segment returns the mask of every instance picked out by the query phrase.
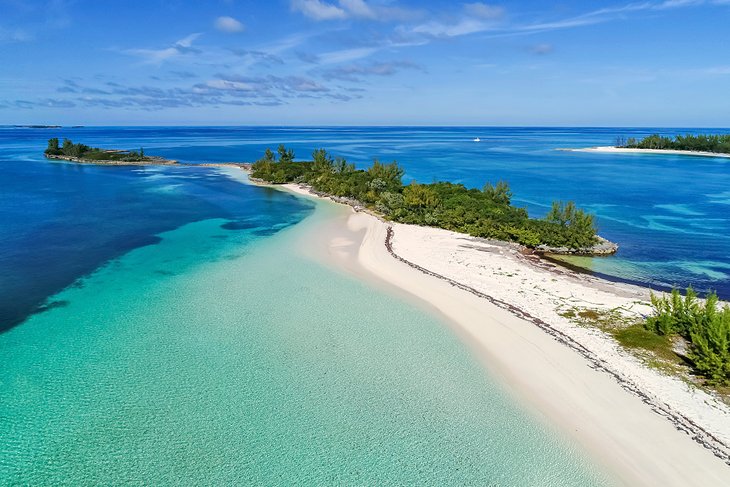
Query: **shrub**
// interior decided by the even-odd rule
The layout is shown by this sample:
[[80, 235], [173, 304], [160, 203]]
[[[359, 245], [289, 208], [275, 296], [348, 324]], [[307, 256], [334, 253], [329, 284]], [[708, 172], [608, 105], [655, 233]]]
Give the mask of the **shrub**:
[[651, 301], [654, 312], [646, 321], [645, 328], [659, 335], [679, 334], [690, 342], [688, 358], [693, 362], [696, 370], [712, 384], [730, 384], [730, 308], [726, 306], [720, 310], [718, 305], [719, 301], [716, 292], [709, 293], [704, 303], [700, 303], [694, 290], [690, 287], [683, 298], [677, 289], [673, 290], [669, 296], [657, 296], [652, 294]]

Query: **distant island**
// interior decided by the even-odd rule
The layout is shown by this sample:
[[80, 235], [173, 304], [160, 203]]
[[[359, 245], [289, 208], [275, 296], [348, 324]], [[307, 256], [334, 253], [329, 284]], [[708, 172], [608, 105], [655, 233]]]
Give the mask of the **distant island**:
[[384, 164], [377, 160], [367, 169], [359, 170], [342, 158], [333, 159], [325, 149], [314, 150], [310, 162], [295, 162], [292, 150], [280, 144], [277, 160], [273, 151], [267, 149], [263, 157], [251, 166], [251, 179], [271, 184], [297, 183], [307, 185], [316, 193], [356, 207], [367, 208], [387, 219], [397, 222], [437, 227], [488, 239], [515, 242], [541, 252], [592, 255], [607, 255], [615, 252], [618, 246], [596, 235], [595, 217], [576, 207], [573, 202], [554, 202], [547, 216], [541, 219], [530, 218], [526, 209], [513, 206], [511, 202], [512, 193], [507, 182], [487, 183], [482, 190], [468, 188], [461, 184], [438, 182], [427, 184], [412, 183], [408, 185], [402, 184], [403, 169], [395, 162]]
[[43, 129], [48, 129], [50, 128], [55, 129], [62, 128], [62, 126], [58, 125], [13, 125], [10, 127], [17, 128], [22, 128]]
[[48, 158], [80, 163], [115, 165], [170, 165], [177, 164], [177, 161], [154, 156], [146, 156], [142, 147], [139, 151], [129, 150], [110, 150], [91, 147], [80, 143], [74, 143], [69, 139], [64, 139], [60, 146], [58, 138], [52, 138], [48, 140], [48, 145], [43, 154]]
[[618, 137], [613, 146], [597, 147], [577, 149], [559, 149], [563, 150], [584, 152], [639, 153], [667, 154], [730, 158], [730, 134], [708, 135], [678, 135], [672, 138], [654, 134], [641, 139]]

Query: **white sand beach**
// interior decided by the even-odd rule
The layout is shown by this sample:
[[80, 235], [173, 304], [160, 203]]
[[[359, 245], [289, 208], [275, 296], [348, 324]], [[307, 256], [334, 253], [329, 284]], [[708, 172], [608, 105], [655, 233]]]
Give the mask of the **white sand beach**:
[[634, 154], [653, 154], [676, 155], [708, 157], [723, 158], [730, 158], [730, 154], [701, 151], [672, 150], [664, 149], [652, 149], [626, 148], [610, 146], [598, 146], [600, 147], [580, 148], [575, 148], [557, 149], [559, 150], [575, 152], [619, 153]]
[[[558, 313], [567, 306], [582, 306], [598, 309], [620, 308], [627, 314], [647, 312], [648, 290], [577, 274], [521, 254], [515, 246], [487, 243], [464, 235], [439, 229], [393, 224], [392, 253], [385, 247], [389, 225], [370, 215], [339, 204], [330, 219], [313, 225], [301, 248], [323, 262], [399, 294], [443, 317], [485, 366], [489, 374], [501, 379], [508, 391], [533, 414], [563, 430], [625, 485], [702, 486], [727, 485], [730, 478], [730, 408], [711, 396], [642, 364], [637, 358], [619, 348], [615, 341], [598, 329], [578, 326]], [[306, 189], [286, 184], [285, 189], [313, 198]]]

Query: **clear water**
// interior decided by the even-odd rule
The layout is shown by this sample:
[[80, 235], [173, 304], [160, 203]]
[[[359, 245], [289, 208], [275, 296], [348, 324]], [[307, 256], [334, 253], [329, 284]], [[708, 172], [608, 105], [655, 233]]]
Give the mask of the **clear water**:
[[[302, 257], [295, 247], [302, 225], [274, 233], [231, 225], [231, 219], [209, 218], [161, 234], [156, 242], [127, 252], [51, 298], [57, 305], [0, 335], [0, 484], [43, 485], [104, 485], [128, 483], [151, 485], [469, 485], [567, 486], [607, 485], [608, 479], [558, 434], [529, 417], [482, 372], [482, 368], [445, 326], [417, 309]], [[312, 218], [328, 218], [326, 206]], [[272, 205], [287, 197], [271, 194]], [[280, 222], [263, 227], [273, 232]]]
[[45, 161], [40, 154], [50, 136], [66, 137], [101, 147], [144, 148], [147, 152], [193, 162], [254, 160], [265, 148], [285, 141], [302, 156], [321, 146], [362, 165], [372, 157], [400, 160], [409, 178], [457, 180], [473, 187], [502, 178], [511, 182], [516, 201], [541, 215], [552, 198], [571, 199], [598, 213], [601, 233], [623, 245], [617, 257], [581, 262], [599, 272], [658, 285], [691, 284], [729, 296], [728, 160], [659, 156], [626, 156], [559, 152], [554, 148], [610, 144], [616, 135], [639, 136], [652, 129], [435, 128], [202, 128], [85, 128], [56, 130], [0, 128], [0, 484], [229, 483], [277, 484], [596, 485], [606, 481], [567, 441], [529, 417], [491, 381], [452, 335], [436, 320], [378, 291], [323, 268], [298, 255], [295, 244], [302, 219], [327, 217], [311, 203], [279, 192], [241, 184], [211, 168], [136, 168], [83, 166]]
[[[429, 128], [335, 127], [304, 128], [300, 127], [205, 127], [183, 128], [163, 127], [135, 128], [104, 127], [54, 130], [0, 129], [0, 162], [5, 173], [0, 181], [0, 204], [23, 204], [19, 227], [25, 229], [35, 221], [46, 221], [49, 209], [44, 195], [28, 196], [37, 183], [30, 182], [19, 190], [27, 198], [6, 197], [9, 165], [23, 161], [21, 170], [27, 175], [29, 166], [52, 181], [63, 171], [37, 167], [26, 163], [37, 160], [48, 136], [67, 136], [94, 145], [110, 147], [144, 147], [148, 152], [191, 162], [256, 160], [266, 147], [274, 147], [283, 141], [295, 149], [299, 157], [307, 157], [315, 147], [324, 147], [363, 166], [374, 157], [399, 161], [407, 170], [406, 178], [424, 181], [443, 179], [462, 182], [468, 186], [481, 187], [485, 182], [503, 179], [511, 183], [516, 203], [527, 207], [534, 216], [544, 215], [553, 199], [572, 200], [598, 215], [599, 233], [621, 245], [618, 255], [607, 258], [583, 258], [570, 260], [596, 272], [661, 288], [692, 285], [701, 290], [716, 289], [722, 297], [730, 297], [730, 257], [726, 250], [730, 244], [730, 159], [658, 155], [597, 154], [557, 151], [560, 147], [582, 147], [612, 144], [617, 136], [640, 137], [654, 132], [670, 136], [679, 133], [730, 133], [730, 129], [686, 128], [587, 128], [433, 127]], [[19, 230], [8, 226], [3, 214], [0, 223], [14, 234]], [[471, 142], [478, 135], [482, 143]], [[106, 178], [93, 181], [101, 184]]]

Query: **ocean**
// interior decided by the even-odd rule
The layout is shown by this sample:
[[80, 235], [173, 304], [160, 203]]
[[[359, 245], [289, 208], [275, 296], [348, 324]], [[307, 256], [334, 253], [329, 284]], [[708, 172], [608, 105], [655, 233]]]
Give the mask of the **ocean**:
[[[561, 152], [555, 148], [609, 145], [616, 136], [638, 136], [653, 129], [457, 128], [118, 128], [99, 127], [64, 129], [0, 128], [0, 457], [0, 484], [230, 483], [270, 484], [603, 485], [610, 481], [571, 442], [521, 409], [441, 321], [383, 292], [310, 261], [294, 245], [310, 218], [327, 218], [327, 208], [281, 192], [245, 184], [211, 167], [109, 167], [47, 162], [41, 154], [49, 137], [68, 137], [95, 147], [144, 148], [146, 153], [192, 162], [249, 161], [283, 141], [302, 159], [319, 146], [362, 166], [374, 157], [401, 162], [409, 180], [445, 179], [475, 186], [501, 179], [511, 182], [515, 202], [540, 216], [553, 199], [572, 200], [597, 214], [601, 234], [622, 246], [616, 257], [579, 260], [592, 271], [656, 286], [689, 285], [730, 294], [730, 260], [723, 252], [730, 235], [724, 209], [729, 205], [727, 160], [671, 156], [634, 156]], [[690, 130], [656, 129], [666, 135]]]

